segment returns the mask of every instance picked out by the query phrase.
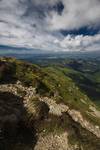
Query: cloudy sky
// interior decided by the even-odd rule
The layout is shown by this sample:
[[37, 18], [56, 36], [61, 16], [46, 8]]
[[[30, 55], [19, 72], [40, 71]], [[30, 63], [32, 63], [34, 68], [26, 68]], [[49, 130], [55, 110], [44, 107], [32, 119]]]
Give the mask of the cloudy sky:
[[[3, 53], [5, 48], [7, 52], [7, 48], [13, 51], [13, 47], [16, 52], [20, 49], [20, 51], [23, 50], [26, 52], [38, 51], [42, 50], [47, 52], [50, 51], [54, 52], [55, 51], [93, 51], [100, 50], [100, 0], [0, 0], [0, 52]], [[12, 47], [11, 49], [9, 48]]]

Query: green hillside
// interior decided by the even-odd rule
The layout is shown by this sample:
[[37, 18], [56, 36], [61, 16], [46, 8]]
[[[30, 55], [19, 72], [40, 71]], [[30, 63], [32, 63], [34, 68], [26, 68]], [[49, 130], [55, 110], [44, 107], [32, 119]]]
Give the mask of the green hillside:
[[[89, 73], [88, 76], [80, 71], [76, 70], [71, 67], [57, 66], [50, 65], [43, 67], [33, 64], [28, 63], [23, 61], [17, 60], [14, 58], [0, 58], [0, 81], [1, 91], [2, 91], [2, 87], [6, 89], [11, 89], [11, 93], [14, 90], [15, 95], [17, 93], [17, 97], [13, 94], [5, 92], [0, 92], [1, 114], [5, 115], [14, 113], [19, 112], [21, 108], [21, 115], [20, 122], [18, 126], [22, 126], [17, 130], [21, 130], [24, 126], [25, 130], [20, 132], [23, 135], [18, 134], [19, 139], [14, 139], [15, 141], [20, 140], [21, 136], [26, 137], [27, 132], [32, 136], [33, 128], [36, 128], [33, 130], [44, 137], [50, 134], [60, 134], [67, 130], [69, 135], [68, 138], [71, 145], [78, 143], [79, 149], [82, 150], [81, 146], [82, 144], [83, 150], [89, 150], [87, 149], [96, 150], [99, 148], [99, 139], [92, 133], [88, 129], [84, 129], [79, 122], [75, 121], [67, 112], [63, 113], [60, 117], [54, 114], [48, 114], [50, 107], [44, 102], [39, 102], [41, 98], [45, 100], [46, 98], [51, 100], [51, 104], [54, 103], [55, 106], [54, 113], [57, 106], [57, 111], [60, 111], [60, 106], [64, 105], [67, 110], [67, 106], [70, 110], [74, 110], [78, 112], [82, 115], [83, 119], [88, 121], [95, 127], [100, 128], [100, 120], [98, 116], [100, 108], [99, 105], [96, 105], [94, 97], [92, 99], [92, 93], [97, 94], [98, 92], [97, 98], [99, 99], [100, 92], [98, 86], [100, 85], [96, 85], [93, 79], [89, 79]], [[31, 99], [25, 99], [25, 105], [19, 101], [23, 102], [24, 96], [28, 90], [29, 94], [29, 98], [33, 89], [30, 88], [34, 88], [36, 93]], [[23, 84], [21, 85], [15, 83], [19, 81]], [[9, 143], [9, 140], [7, 139], [6, 143]], [[6, 105], [4, 105], [4, 101], [6, 101]], [[91, 108], [95, 109], [95, 113]], [[91, 131], [95, 132], [95, 128]], [[26, 148], [26, 150], [32, 150], [27, 148]], [[27, 111], [25, 107], [25, 106], [27, 106]], [[24, 146], [28, 144], [26, 144], [26, 142]], [[87, 141], [84, 140], [87, 139]], [[20, 150], [20, 148], [17, 149]], [[24, 148], [21, 149], [24, 150]]]
[[[47, 96], [52, 97], [54, 97], [57, 102], [59, 103], [63, 103], [68, 105], [72, 108], [74, 108], [81, 111], [84, 114], [82, 115], [87, 115], [86, 111], [89, 111], [89, 105], [95, 105], [92, 101], [88, 96], [89, 88], [87, 93], [86, 90], [88, 89], [84, 89], [90, 87], [90, 83], [91, 84], [89, 79], [83, 76], [83, 74], [70, 68], [60, 67], [48, 67], [40, 68], [39, 66], [25, 62], [20, 61], [12, 58], [6, 58], [5, 61], [2, 61], [0, 62], [2, 66], [1, 69], [0, 74], [1, 83], [6, 83], [8, 82], [13, 83], [19, 80], [25, 85], [27, 86], [31, 86], [29, 85], [36, 87], [36, 90], [38, 94]], [[95, 85], [93, 88], [95, 89]], [[92, 94], [90, 90], [91, 96]], [[84, 100], [84, 104], [83, 102]]]

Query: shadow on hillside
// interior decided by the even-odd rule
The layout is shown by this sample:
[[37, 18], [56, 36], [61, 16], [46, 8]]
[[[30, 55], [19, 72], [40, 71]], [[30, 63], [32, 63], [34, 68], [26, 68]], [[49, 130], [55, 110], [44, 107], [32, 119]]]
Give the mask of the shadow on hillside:
[[10, 93], [6, 92], [0, 92], [0, 150], [30, 150], [34, 149], [34, 147], [36, 143], [37, 139], [35, 135], [36, 135], [36, 133], [33, 126], [33, 128], [32, 128], [28, 126], [27, 127], [27, 123], [28, 119], [26, 117], [27, 113], [24, 107], [23, 103], [23, 99]]
[[12, 63], [2, 62], [0, 62], [0, 84], [2, 84], [7, 83], [5, 84], [10, 83], [15, 83], [17, 79], [16, 78], [15, 76], [16, 72], [16, 65]]
[[100, 92], [95, 89], [99, 89], [97, 84], [92, 82], [92, 81], [86, 78], [87, 77], [82, 77], [82, 78], [77, 75], [73, 74], [69, 73], [71, 74], [68, 74], [68, 75], [76, 84], [81, 90], [83, 92], [85, 92], [83, 93], [87, 95], [87, 96], [91, 98], [91, 100], [92, 100], [96, 101], [100, 99]]

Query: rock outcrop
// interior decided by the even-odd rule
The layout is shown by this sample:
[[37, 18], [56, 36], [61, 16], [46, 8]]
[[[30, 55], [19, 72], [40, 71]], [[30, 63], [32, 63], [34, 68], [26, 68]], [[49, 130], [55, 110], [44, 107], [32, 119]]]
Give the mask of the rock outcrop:
[[[37, 126], [36, 128], [37, 132], [39, 128], [39, 121], [37, 125], [37, 120], [38, 122], [40, 119], [40, 124], [45, 118], [48, 122], [49, 121], [48, 114], [54, 115], [58, 117], [62, 117], [63, 113], [67, 113], [71, 118], [74, 122], [79, 123], [81, 127], [87, 130], [93, 134], [96, 135], [97, 138], [100, 138], [100, 128], [98, 125], [94, 125], [87, 120], [83, 118], [81, 113], [79, 111], [72, 109], [68, 108], [70, 107], [64, 104], [57, 104], [54, 99], [46, 97], [43, 97], [37, 94], [36, 95], [35, 88], [31, 87], [26, 87], [22, 85], [20, 81], [16, 81], [18, 82], [14, 84], [4, 84], [0, 85], [0, 92], [4, 93], [11, 93], [16, 97], [14, 101], [14, 97], [10, 98], [9, 95], [6, 98], [6, 104], [8, 108], [7, 109], [7, 114], [5, 109], [4, 111], [4, 115], [2, 115], [3, 111], [4, 108], [3, 109], [2, 105], [4, 106], [3, 101], [0, 101], [1, 102], [0, 111], [1, 112], [0, 119], [1, 125], [3, 125], [7, 122], [10, 122], [10, 124], [14, 124], [15, 129], [18, 124], [19, 120], [20, 120], [27, 117], [23, 115], [29, 114], [28, 115], [29, 121], [31, 125], [31, 127], [34, 126], [34, 121], [36, 121]], [[68, 141], [68, 134], [69, 134], [67, 130], [66, 131], [59, 134], [55, 133], [51, 133], [44, 136], [43, 137], [43, 133], [45, 133], [45, 129], [39, 133], [38, 134], [38, 139], [37, 143], [35, 147], [35, 150], [57, 150], [55, 149], [62, 150], [74, 150], [79, 148], [80, 147], [76, 145], [78, 144], [74, 144], [73, 147]], [[11, 109], [12, 110], [10, 114], [8, 114], [8, 111]], [[10, 99], [9, 101], [8, 99], [9, 104], [8, 102], [7, 104], [7, 98]], [[82, 148], [82, 144], [81, 146], [81, 150]], [[23, 108], [20, 107], [23, 106]], [[19, 100], [20, 98], [20, 102]], [[18, 106], [18, 110], [17, 108]]]

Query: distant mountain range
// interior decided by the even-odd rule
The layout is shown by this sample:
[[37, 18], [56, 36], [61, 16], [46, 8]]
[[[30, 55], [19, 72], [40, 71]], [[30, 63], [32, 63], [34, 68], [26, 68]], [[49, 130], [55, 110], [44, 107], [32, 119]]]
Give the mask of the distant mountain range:
[[100, 56], [100, 51], [83, 51], [85, 50], [81, 51], [70, 51], [62, 52], [64, 51], [60, 52], [55, 52], [55, 49], [52, 53], [52, 51], [48, 51], [37, 49], [32, 48], [20, 47], [13, 47], [4, 45], [0, 45], [0, 56], [8, 56], [20, 58], [26, 58], [24, 59], [28, 58], [32, 59], [32, 58], [34, 59], [39, 57], [40, 59], [40, 57], [43, 58], [67, 58], [65, 57], [70, 58], [85, 58], [83, 59], [88, 58], [99, 58]]

